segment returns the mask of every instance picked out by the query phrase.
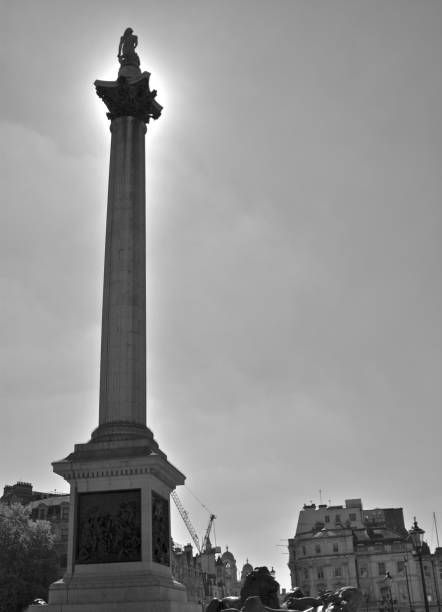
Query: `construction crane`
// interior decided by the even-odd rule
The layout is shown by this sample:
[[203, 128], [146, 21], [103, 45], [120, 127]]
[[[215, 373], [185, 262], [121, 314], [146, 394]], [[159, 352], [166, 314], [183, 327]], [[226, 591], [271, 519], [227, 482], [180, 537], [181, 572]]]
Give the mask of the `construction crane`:
[[196, 500], [208, 511], [210, 516], [208, 525], [201, 545], [197, 534], [187, 513], [176, 491], [172, 491], [171, 496], [187, 528], [198, 551], [200, 557], [202, 582], [205, 598], [209, 597], [211, 592], [210, 587], [210, 579], [209, 568], [210, 566], [208, 553], [218, 553], [222, 551], [219, 546], [212, 547], [210, 544], [210, 533], [216, 516], [209, 511], [200, 500]]
[[208, 524], [205, 535], [203, 541], [202, 547], [201, 554], [203, 554], [207, 551], [208, 545], [210, 541], [209, 539], [212, 526], [213, 522], [216, 518], [215, 514], [210, 514], [209, 524]]
[[210, 514], [209, 522], [204, 536], [202, 546], [186, 510], [185, 509], [176, 491], [172, 491], [171, 496], [174, 501], [177, 508], [185, 524], [200, 555], [204, 554], [207, 550], [208, 545], [210, 541], [209, 538], [213, 523], [216, 518], [215, 514]]
[[177, 491], [171, 491], [171, 496], [174, 501], [177, 508], [187, 528], [198, 551], [201, 555], [201, 547], [198, 536], [190, 520], [189, 516], [176, 492]]

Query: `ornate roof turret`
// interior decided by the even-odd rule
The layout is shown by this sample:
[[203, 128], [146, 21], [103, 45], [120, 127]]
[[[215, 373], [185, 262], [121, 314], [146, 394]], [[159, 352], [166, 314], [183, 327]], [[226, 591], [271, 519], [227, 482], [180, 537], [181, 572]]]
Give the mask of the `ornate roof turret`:
[[228, 560], [233, 561], [235, 561], [235, 559], [233, 555], [228, 549], [228, 547], [226, 547], [226, 551], [223, 553], [221, 557], [224, 562]]

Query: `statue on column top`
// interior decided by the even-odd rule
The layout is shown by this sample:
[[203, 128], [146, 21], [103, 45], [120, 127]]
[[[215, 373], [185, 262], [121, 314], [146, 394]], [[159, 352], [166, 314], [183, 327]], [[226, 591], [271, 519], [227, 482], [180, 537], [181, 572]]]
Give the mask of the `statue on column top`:
[[136, 35], [133, 34], [133, 28], [127, 28], [124, 33], [120, 40], [118, 52], [118, 59], [121, 66], [128, 65], [133, 65], [138, 67], [140, 64], [140, 60], [138, 54], [134, 51], [138, 43], [138, 39]]
[[138, 37], [134, 34], [132, 28], [127, 28], [120, 39], [117, 56], [120, 64], [118, 78], [114, 81], [95, 80], [96, 93], [103, 101], [108, 109], [107, 117], [112, 121], [117, 118], [130, 116], [135, 117], [147, 124], [152, 119], [159, 119], [163, 107], [155, 99], [157, 94], [156, 90], [151, 90], [149, 84], [150, 73], [146, 71], [142, 73], [140, 69], [140, 59], [135, 50], [138, 44]]

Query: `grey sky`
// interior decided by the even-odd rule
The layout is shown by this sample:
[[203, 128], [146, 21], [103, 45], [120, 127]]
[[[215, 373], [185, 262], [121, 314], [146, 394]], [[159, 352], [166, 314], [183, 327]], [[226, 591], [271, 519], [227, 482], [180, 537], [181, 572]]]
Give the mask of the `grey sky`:
[[[282, 539], [293, 536], [299, 508], [311, 499], [342, 503], [346, 497], [362, 497], [366, 506], [403, 506], [408, 524], [415, 513], [432, 541], [432, 511], [442, 519], [439, 479], [441, 460], [441, 330], [442, 56], [442, 3], [435, 1], [284, 1], [68, 2], [2, 2], [1, 39], [2, 222], [0, 226], [1, 364], [0, 485], [24, 478], [40, 489], [67, 489], [49, 463], [68, 454], [76, 442], [86, 441], [98, 420], [99, 340], [107, 177], [110, 136], [104, 106], [95, 95], [92, 81], [116, 77], [118, 39], [128, 25], [138, 34], [142, 68], [149, 71], [165, 113], [147, 131], [148, 307], [148, 423], [169, 459], [188, 476], [188, 486], [216, 515], [217, 543], [229, 546], [239, 562], [275, 565], [280, 583], [289, 585]], [[186, 490], [180, 492], [200, 534], [209, 520]], [[189, 539], [179, 520], [174, 520], [174, 537], [183, 544]]]

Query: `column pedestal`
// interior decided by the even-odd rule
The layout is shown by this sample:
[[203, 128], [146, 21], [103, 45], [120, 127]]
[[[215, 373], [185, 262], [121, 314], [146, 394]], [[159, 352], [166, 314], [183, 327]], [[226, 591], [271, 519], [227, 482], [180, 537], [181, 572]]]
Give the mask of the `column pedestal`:
[[[65, 576], [50, 586], [48, 612], [201, 612], [201, 605], [188, 603], [185, 587], [172, 578], [170, 566], [170, 492], [178, 485], [184, 483], [184, 475], [169, 463], [163, 452], [147, 451], [145, 439], [134, 440], [108, 440], [76, 445], [74, 453], [62, 461], [54, 463], [54, 471], [69, 481], [71, 490], [67, 570]], [[28, 610], [37, 612], [40, 606], [31, 606]]]

